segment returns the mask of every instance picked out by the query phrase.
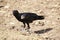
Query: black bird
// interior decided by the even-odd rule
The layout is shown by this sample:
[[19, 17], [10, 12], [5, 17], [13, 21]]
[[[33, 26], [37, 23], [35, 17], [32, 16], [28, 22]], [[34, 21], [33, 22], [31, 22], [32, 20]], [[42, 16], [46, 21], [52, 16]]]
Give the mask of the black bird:
[[24, 25], [24, 29], [26, 27], [25, 22], [27, 25], [29, 30], [30, 28], [29, 23], [31, 23], [35, 20], [40, 20], [44, 19], [44, 16], [38, 16], [37, 14], [33, 13], [27, 13], [29, 12], [25, 13], [19, 13], [18, 10], [13, 10], [13, 14], [16, 18], [17, 20], [23, 22]]

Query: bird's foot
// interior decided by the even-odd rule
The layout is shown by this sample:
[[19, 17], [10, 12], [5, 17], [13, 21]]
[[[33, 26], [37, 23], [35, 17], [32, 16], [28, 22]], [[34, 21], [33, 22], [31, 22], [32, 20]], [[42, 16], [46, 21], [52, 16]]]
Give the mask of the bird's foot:
[[26, 28], [29, 29], [30, 29], [30, 27]]
[[31, 31], [28, 29], [25, 30], [30, 34], [31, 34]]

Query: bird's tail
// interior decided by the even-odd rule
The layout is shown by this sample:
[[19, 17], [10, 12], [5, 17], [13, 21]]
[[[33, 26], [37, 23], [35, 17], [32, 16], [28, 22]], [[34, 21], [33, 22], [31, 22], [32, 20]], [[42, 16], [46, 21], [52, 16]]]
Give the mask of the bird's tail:
[[37, 20], [41, 20], [44, 19], [44, 16], [37, 16]]

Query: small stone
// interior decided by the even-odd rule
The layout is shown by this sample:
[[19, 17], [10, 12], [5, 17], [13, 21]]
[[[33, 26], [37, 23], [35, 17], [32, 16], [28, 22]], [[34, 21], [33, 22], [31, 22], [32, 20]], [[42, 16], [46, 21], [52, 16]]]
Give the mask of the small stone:
[[12, 22], [10, 22], [10, 24], [15, 24]]
[[11, 28], [14, 29], [16, 27], [14, 26]]
[[39, 21], [34, 24], [37, 25], [44, 26], [44, 22], [39, 22]]
[[12, 26], [12, 28], [9, 29], [14, 29], [16, 27], [14, 26]]
[[9, 8], [11, 6], [8, 4], [3, 8]]
[[35, 25], [38, 25], [39, 23], [40, 22], [35, 22]]
[[15, 29], [18, 31], [20, 29]]
[[7, 38], [4, 38], [4, 40], [7, 40]]
[[60, 18], [57, 19], [60, 20]]
[[44, 26], [44, 22], [41, 23], [41, 22], [38, 23], [42, 26]]
[[3, 0], [0, 0], [0, 2], [3, 2]]

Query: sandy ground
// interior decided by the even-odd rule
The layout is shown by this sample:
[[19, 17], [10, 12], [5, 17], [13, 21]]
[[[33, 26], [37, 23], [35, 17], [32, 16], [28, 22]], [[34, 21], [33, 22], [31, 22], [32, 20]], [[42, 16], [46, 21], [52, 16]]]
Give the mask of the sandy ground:
[[[60, 40], [60, 0], [0, 0], [0, 40]], [[30, 28], [31, 26], [30, 31], [32, 33], [30, 33], [23, 29], [25, 28], [21, 27], [23, 26], [22, 22], [20, 22], [13, 16], [12, 11], [14, 10], [18, 10], [20, 12], [32, 12], [37, 14], [38, 15], [42, 15], [46, 18], [44, 20], [40, 20], [32, 21], [34, 22], [30, 24]]]

